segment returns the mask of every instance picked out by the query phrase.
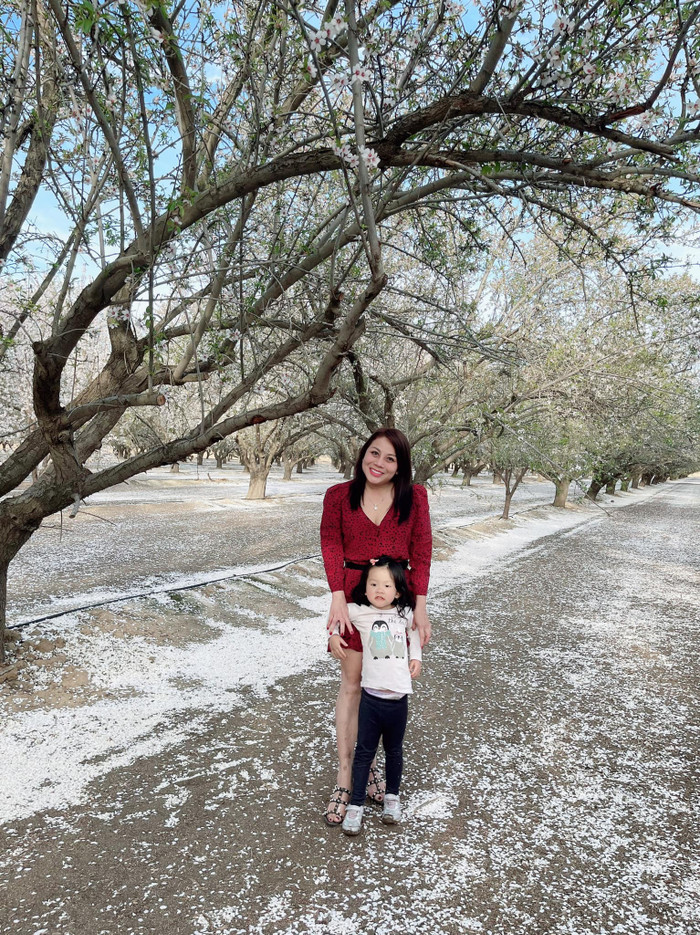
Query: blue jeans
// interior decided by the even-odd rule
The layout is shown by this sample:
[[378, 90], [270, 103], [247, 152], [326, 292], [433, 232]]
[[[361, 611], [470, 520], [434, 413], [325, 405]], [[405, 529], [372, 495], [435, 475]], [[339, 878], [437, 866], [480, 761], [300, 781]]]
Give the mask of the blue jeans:
[[381, 737], [385, 753], [386, 783], [386, 793], [398, 795], [403, 766], [403, 751], [402, 746], [407, 722], [408, 704], [407, 694], [399, 699], [384, 699], [368, 694], [363, 688], [361, 696], [358, 719], [358, 734], [353, 763], [353, 787], [351, 805], [362, 805], [365, 800], [367, 783], [371, 764], [376, 754]]

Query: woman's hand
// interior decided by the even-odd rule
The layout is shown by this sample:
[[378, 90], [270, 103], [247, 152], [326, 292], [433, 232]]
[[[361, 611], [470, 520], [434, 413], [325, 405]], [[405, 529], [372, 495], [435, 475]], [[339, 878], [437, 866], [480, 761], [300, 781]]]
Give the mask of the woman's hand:
[[432, 630], [431, 623], [427, 613], [425, 595], [416, 595], [416, 605], [413, 615], [413, 629], [418, 629], [418, 631], [422, 647], [430, 641]]
[[348, 632], [352, 632], [354, 628], [352, 626], [349, 616], [346, 597], [343, 591], [334, 591], [332, 594], [332, 601], [327, 624], [327, 628], [330, 632], [336, 625], [341, 636]]
[[329, 648], [332, 656], [337, 659], [341, 660], [345, 659], [346, 655], [345, 649], [347, 645], [346, 641], [342, 639], [342, 637], [337, 633], [330, 636], [329, 641]]
[[420, 677], [422, 666], [421, 660], [416, 659], [409, 661], [409, 672], [412, 679]]

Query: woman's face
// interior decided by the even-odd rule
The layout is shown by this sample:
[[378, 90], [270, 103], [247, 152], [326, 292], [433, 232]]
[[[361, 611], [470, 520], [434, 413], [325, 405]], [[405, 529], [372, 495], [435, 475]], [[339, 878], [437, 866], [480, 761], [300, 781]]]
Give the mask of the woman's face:
[[380, 436], [371, 443], [362, 461], [362, 469], [368, 484], [375, 488], [392, 483], [398, 469], [398, 463], [394, 447], [385, 437]]

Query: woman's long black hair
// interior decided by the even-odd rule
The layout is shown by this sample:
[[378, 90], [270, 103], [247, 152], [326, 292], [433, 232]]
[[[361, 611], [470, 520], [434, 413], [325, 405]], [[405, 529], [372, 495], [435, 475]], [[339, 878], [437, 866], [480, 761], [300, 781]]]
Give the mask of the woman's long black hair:
[[409, 518], [413, 500], [412, 470], [410, 445], [404, 433], [394, 428], [380, 428], [371, 435], [362, 448], [358, 456], [355, 466], [353, 479], [350, 484], [349, 495], [351, 510], [357, 510], [360, 506], [366, 483], [366, 479], [362, 469], [362, 462], [369, 448], [377, 438], [384, 437], [393, 446], [397, 460], [397, 470], [392, 480], [394, 487], [394, 495], [393, 508], [398, 517], [399, 525]]
[[360, 581], [353, 590], [351, 597], [353, 602], [359, 605], [371, 606], [366, 594], [368, 576], [371, 569], [379, 567], [387, 567], [393, 579], [398, 595], [392, 605], [402, 614], [406, 609], [415, 609], [415, 598], [407, 582], [403, 565], [399, 562], [387, 555], [383, 555], [371, 561], [363, 571]]

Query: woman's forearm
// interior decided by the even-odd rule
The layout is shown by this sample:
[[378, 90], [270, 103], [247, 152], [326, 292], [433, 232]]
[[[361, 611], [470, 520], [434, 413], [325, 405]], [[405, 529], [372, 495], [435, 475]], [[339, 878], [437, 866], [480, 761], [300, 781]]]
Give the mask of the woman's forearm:
[[337, 623], [340, 634], [344, 634], [346, 628], [352, 629], [348, 609], [346, 596], [343, 590], [331, 591], [331, 606], [327, 625], [330, 631]]
[[425, 645], [430, 639], [432, 630], [431, 623], [427, 613], [427, 599], [426, 595], [416, 595], [415, 600], [415, 608], [413, 613], [414, 625], [418, 630], [420, 638], [421, 646]]

